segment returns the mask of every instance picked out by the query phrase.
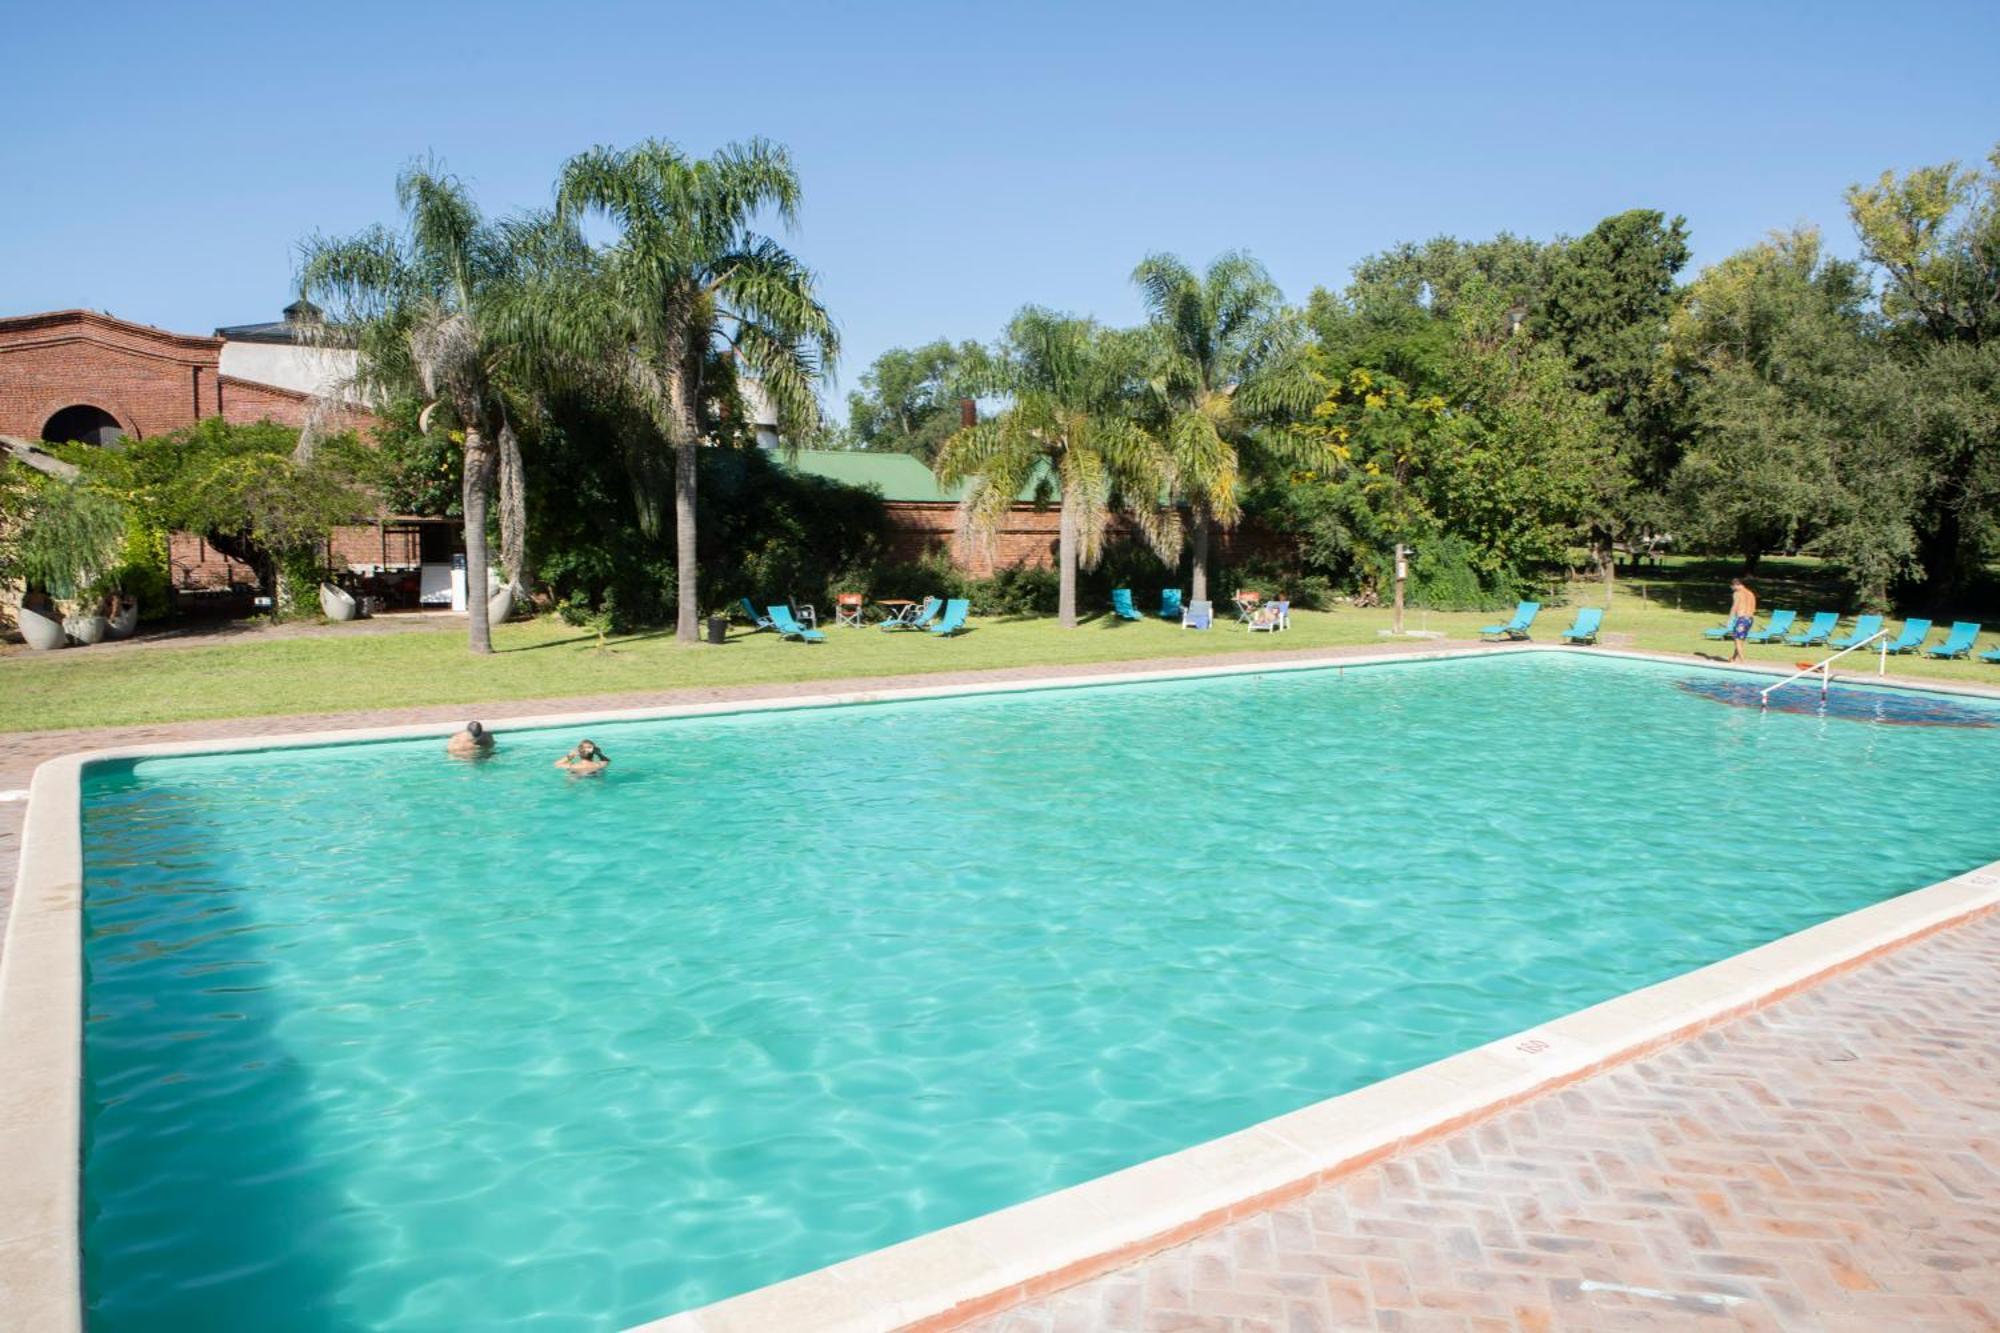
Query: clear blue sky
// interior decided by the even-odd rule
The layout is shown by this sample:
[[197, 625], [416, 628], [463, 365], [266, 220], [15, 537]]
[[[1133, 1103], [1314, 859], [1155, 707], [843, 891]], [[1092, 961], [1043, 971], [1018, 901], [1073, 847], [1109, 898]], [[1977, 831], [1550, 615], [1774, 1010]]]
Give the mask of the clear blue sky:
[[1887, 168], [1983, 157], [2000, 135], [2000, 3], [1953, 3], [1280, 5], [1263, 3], [987, 4], [445, 4], [240, 6], [24, 3], [11, 8], [0, 161], [0, 315], [81, 305], [184, 331], [271, 318], [289, 298], [297, 241], [317, 229], [339, 233], [393, 217], [392, 177], [414, 155], [437, 153], [494, 213], [545, 204], [558, 163], [583, 147], [663, 135], [696, 152], [757, 133], [790, 145], [805, 179], [805, 211], [789, 243], [817, 270], [844, 335], [843, 388], [884, 348], [941, 337], [986, 339], [1029, 300], [1121, 322], [1139, 314], [1127, 275], [1144, 253], [1164, 248], [1196, 261], [1242, 246], [1266, 262], [1292, 299], [1344, 281], [1355, 260], [1406, 238], [1579, 233], [1610, 212], [1645, 205], [1688, 216], [1699, 265], [1793, 222], [1818, 221], [1837, 250], [1852, 252], [1840, 191]]

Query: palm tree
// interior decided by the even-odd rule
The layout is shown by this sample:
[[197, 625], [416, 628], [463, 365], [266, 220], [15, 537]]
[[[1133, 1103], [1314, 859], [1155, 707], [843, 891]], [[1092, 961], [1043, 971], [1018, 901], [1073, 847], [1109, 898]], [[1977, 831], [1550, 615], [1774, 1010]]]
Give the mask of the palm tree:
[[989, 543], [1022, 492], [1051, 484], [1059, 491], [1059, 624], [1065, 629], [1077, 625], [1076, 590], [1078, 568], [1095, 568], [1114, 503], [1120, 503], [1149, 545], [1169, 563], [1178, 558], [1180, 531], [1176, 513], [1159, 502], [1172, 488], [1175, 471], [1161, 443], [1130, 414], [1139, 361], [1131, 337], [1101, 330], [1091, 322], [1029, 306], [1012, 320], [998, 362], [998, 387], [1012, 395], [1010, 405], [996, 417], [955, 433], [941, 447], [933, 469], [941, 486], [967, 485], [960, 507], [960, 524], [974, 537]]
[[[492, 652], [486, 593], [488, 502], [501, 452], [514, 449], [514, 426], [501, 377], [517, 354], [504, 313], [518, 266], [504, 230], [486, 223], [463, 184], [433, 163], [411, 165], [397, 180], [397, 198], [406, 220], [401, 236], [379, 226], [348, 238], [313, 237], [303, 248], [301, 294], [332, 307], [323, 337], [351, 339], [358, 349], [357, 383], [341, 389], [369, 401], [417, 388], [427, 401], [419, 421], [427, 431], [441, 411], [463, 436], [462, 508], [468, 579], [469, 646], [475, 654]], [[520, 503], [517, 457], [509, 498]], [[509, 576], [521, 572], [515, 559]]]
[[753, 229], [759, 215], [770, 209], [785, 223], [793, 221], [802, 189], [787, 151], [762, 139], [727, 146], [706, 160], [691, 159], [670, 143], [651, 139], [629, 149], [596, 148], [565, 163], [557, 183], [557, 214], [568, 220], [590, 212], [606, 214], [621, 230], [605, 259], [607, 283], [619, 317], [614, 354], [627, 390], [674, 452], [678, 640], [697, 640], [696, 487], [709, 358], [720, 349], [748, 370], [776, 411], [784, 439], [801, 439], [819, 426], [817, 386], [837, 355], [838, 335], [816, 293], [814, 275], [782, 246]]
[[[1191, 600], [1207, 600], [1211, 531], [1232, 527], [1241, 516], [1238, 493], [1243, 471], [1242, 449], [1259, 425], [1285, 414], [1309, 411], [1317, 396], [1298, 322], [1284, 311], [1280, 291], [1261, 264], [1242, 252], [1222, 254], [1200, 275], [1175, 256], [1157, 253], [1144, 259], [1132, 273], [1146, 303], [1155, 351], [1148, 376], [1152, 402], [1150, 419], [1171, 455], [1178, 480], [1177, 498], [1189, 507], [1192, 551]], [[1266, 442], [1277, 452], [1295, 452], [1296, 441], [1273, 436]]]

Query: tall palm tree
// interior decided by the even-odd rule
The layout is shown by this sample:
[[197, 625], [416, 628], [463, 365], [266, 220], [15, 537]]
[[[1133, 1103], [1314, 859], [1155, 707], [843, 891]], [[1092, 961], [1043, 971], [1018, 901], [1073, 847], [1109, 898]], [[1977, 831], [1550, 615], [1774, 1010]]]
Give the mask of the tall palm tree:
[[[492, 652], [486, 593], [488, 503], [504, 443], [512, 442], [514, 425], [501, 379], [518, 350], [508, 335], [503, 311], [518, 269], [505, 232], [485, 221], [462, 183], [431, 162], [408, 167], [397, 180], [397, 198], [406, 220], [400, 236], [379, 226], [347, 238], [313, 237], [303, 248], [301, 293], [330, 307], [325, 336], [353, 339], [358, 351], [357, 384], [342, 387], [369, 401], [417, 388], [427, 401], [419, 422], [428, 431], [442, 414], [463, 438], [462, 508], [468, 579], [469, 646], [475, 654]], [[511, 496], [519, 496], [517, 461]]]
[[754, 226], [767, 209], [788, 225], [794, 218], [802, 189], [787, 151], [760, 139], [727, 146], [707, 159], [691, 159], [670, 143], [651, 139], [629, 149], [596, 148], [565, 163], [557, 185], [557, 213], [567, 219], [600, 212], [619, 226], [620, 236], [604, 259], [618, 317], [616, 356], [626, 387], [674, 452], [678, 640], [697, 640], [696, 487], [707, 366], [713, 353], [722, 348], [758, 380], [787, 440], [801, 439], [819, 425], [818, 384], [837, 356], [838, 336], [807, 267]]
[[[1240, 518], [1239, 488], [1244, 468], [1242, 450], [1261, 423], [1309, 410], [1317, 398], [1300, 326], [1283, 310], [1281, 293], [1261, 264], [1242, 252], [1222, 254], [1200, 275], [1175, 256], [1159, 253], [1145, 258], [1132, 273], [1146, 304], [1155, 352], [1148, 376], [1152, 402], [1149, 418], [1171, 455], [1178, 480], [1177, 498], [1189, 507], [1193, 600], [1207, 600], [1211, 532], [1232, 527]], [[1272, 437], [1281, 452], [1297, 445]]]
[[932, 468], [941, 486], [967, 485], [960, 507], [961, 524], [975, 539], [990, 542], [1019, 496], [1030, 488], [1052, 483], [1059, 492], [1059, 624], [1066, 629], [1077, 625], [1076, 589], [1078, 569], [1095, 567], [1114, 504], [1121, 504], [1148, 544], [1168, 562], [1178, 559], [1180, 531], [1176, 513], [1159, 502], [1173, 488], [1174, 470], [1164, 447], [1130, 413], [1140, 364], [1129, 338], [1097, 328], [1092, 322], [1028, 306], [1010, 324], [998, 362], [997, 388], [1010, 394], [1010, 405], [996, 417], [955, 433], [943, 445]]

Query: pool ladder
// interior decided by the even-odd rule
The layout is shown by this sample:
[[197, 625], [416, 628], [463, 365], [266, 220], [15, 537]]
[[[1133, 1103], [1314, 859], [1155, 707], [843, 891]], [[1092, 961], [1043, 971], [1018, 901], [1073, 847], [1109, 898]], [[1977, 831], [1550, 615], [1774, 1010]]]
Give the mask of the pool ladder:
[[1886, 675], [1887, 641], [1891, 632], [1885, 627], [1857, 643], [1851, 644], [1819, 662], [1800, 668], [1782, 680], [1760, 691], [1760, 708], [1768, 707], [1769, 696], [1784, 686], [1816, 672], [1820, 674], [1822, 701], [1826, 698], [1830, 686], [1831, 664], [1838, 659], [1878, 641], [1882, 641], [1879, 654], [1878, 675]]

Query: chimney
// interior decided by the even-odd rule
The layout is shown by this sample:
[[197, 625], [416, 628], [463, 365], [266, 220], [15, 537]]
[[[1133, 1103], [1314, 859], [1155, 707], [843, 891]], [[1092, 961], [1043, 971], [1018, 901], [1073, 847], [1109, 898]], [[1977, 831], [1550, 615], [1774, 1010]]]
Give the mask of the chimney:
[[978, 419], [976, 403], [974, 399], [968, 397], [959, 399], [959, 404], [962, 429], [968, 429], [976, 425]]

